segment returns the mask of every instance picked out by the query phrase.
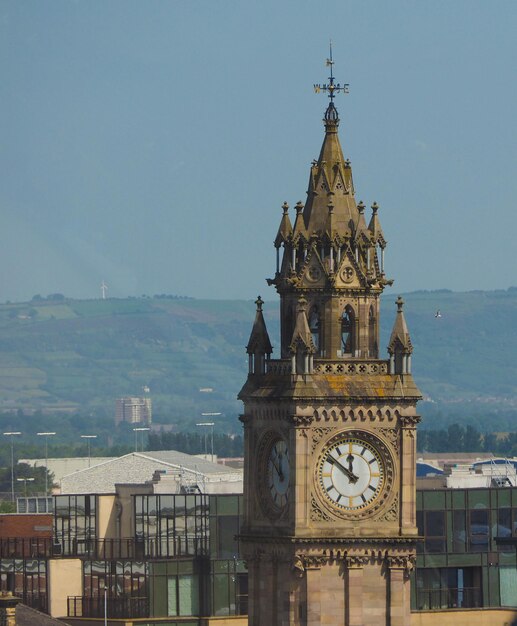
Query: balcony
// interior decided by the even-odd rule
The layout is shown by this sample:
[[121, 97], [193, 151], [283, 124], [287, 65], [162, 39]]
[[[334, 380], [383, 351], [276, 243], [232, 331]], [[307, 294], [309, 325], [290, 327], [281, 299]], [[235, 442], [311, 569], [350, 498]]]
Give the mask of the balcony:
[[105, 539], [101, 540], [80, 538], [13, 538], [0, 538], [0, 559], [14, 559], [67, 558], [74, 557], [95, 560], [113, 560], [122, 559], [135, 560], [169, 558], [183, 556], [198, 556], [208, 553], [207, 537], [200, 538], [190, 534], [158, 538], [118, 539]]
[[76, 538], [72, 539], [64, 538], [54, 538], [52, 546], [51, 556], [55, 558], [64, 557], [84, 557], [89, 559], [102, 560], [125, 559], [134, 559], [137, 551], [135, 539], [92, 539]]
[[417, 611], [440, 609], [469, 608], [478, 608], [482, 606], [482, 595], [480, 587], [471, 587], [449, 588], [443, 587], [441, 588], [417, 589]]
[[12, 559], [31, 558], [33, 559], [49, 557], [52, 555], [52, 538], [25, 538], [16, 537], [12, 538], [0, 538], [0, 559]]
[[136, 597], [132, 596], [112, 597], [108, 596], [105, 604], [104, 596], [97, 597], [69, 596], [67, 599], [67, 617], [104, 618], [106, 608], [107, 618], [115, 619], [146, 618], [150, 616], [149, 601], [148, 597]]

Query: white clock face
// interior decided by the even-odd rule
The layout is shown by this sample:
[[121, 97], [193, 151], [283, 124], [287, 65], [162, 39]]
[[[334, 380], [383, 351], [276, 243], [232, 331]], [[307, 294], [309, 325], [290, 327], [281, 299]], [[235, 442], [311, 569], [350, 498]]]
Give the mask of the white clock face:
[[323, 495], [335, 505], [344, 510], [351, 511], [363, 509], [373, 502], [381, 492], [384, 482], [384, 467], [382, 459], [379, 453], [373, 445], [356, 436], [345, 435], [334, 441], [325, 451], [319, 464], [319, 480]]
[[281, 439], [277, 439], [271, 447], [267, 461], [267, 484], [270, 495], [274, 505], [279, 509], [285, 507], [288, 501], [290, 472], [288, 447], [285, 441]]

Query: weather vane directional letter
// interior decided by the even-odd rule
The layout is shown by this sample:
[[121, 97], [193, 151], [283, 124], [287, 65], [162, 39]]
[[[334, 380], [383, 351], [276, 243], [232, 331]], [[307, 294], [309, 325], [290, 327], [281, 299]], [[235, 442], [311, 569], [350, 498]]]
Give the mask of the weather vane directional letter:
[[333, 67], [334, 63], [332, 55], [332, 42], [330, 42], [330, 55], [326, 62], [326, 66], [331, 68], [330, 69], [329, 83], [320, 85], [321, 84], [314, 84], [314, 90], [317, 94], [322, 91], [324, 92], [328, 92], [328, 96], [332, 103], [336, 93], [342, 92], [345, 93], [349, 93], [349, 84], [345, 83], [342, 85], [338, 83], [334, 83], [333, 71]]

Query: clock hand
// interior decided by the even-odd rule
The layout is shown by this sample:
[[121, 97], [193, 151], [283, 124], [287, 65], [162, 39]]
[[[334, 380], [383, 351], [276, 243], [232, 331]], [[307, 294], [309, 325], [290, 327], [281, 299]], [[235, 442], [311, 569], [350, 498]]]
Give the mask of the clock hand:
[[283, 464], [283, 454], [280, 453], [279, 456], [279, 477], [281, 481], [282, 483], [284, 479], [284, 475], [282, 470]]
[[280, 466], [278, 465], [277, 464], [273, 458], [271, 458], [272, 463], [278, 475], [281, 482], [283, 482], [284, 478], [284, 476], [281, 467], [281, 463]]
[[350, 453], [347, 457], [348, 467], [349, 471], [353, 473], [353, 464], [354, 456]]
[[356, 483], [358, 479], [358, 476], [357, 476], [351, 471], [341, 464], [338, 460], [333, 457], [330, 457], [333, 463], [337, 465], [342, 472], [346, 475], [351, 483]]

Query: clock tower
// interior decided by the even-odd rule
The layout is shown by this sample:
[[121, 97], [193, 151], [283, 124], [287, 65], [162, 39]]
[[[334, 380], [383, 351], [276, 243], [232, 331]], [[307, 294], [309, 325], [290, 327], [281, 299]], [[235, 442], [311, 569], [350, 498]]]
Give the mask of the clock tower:
[[415, 504], [417, 400], [421, 397], [411, 375], [412, 346], [404, 316], [403, 300], [399, 297], [386, 360], [379, 357], [379, 298], [385, 287], [393, 283], [385, 277], [384, 262], [385, 241], [379, 219], [379, 207], [374, 201], [367, 224], [365, 204], [356, 201], [350, 160], [344, 158], [338, 135], [339, 117], [334, 102], [335, 93], [348, 89], [334, 82], [331, 58], [329, 84], [315, 87], [331, 97], [324, 116], [325, 133], [319, 158], [311, 164], [306, 204], [296, 203], [293, 222], [285, 202], [276, 240], [276, 273], [268, 282], [280, 295], [280, 355], [275, 359], [263, 316], [263, 301], [258, 297], [256, 315], [248, 345], [249, 374], [239, 396], [244, 403], [245, 475], [245, 516], [240, 538], [249, 573], [249, 626], [342, 626], [407, 626], [410, 622], [409, 573], [414, 564], [417, 533]]

